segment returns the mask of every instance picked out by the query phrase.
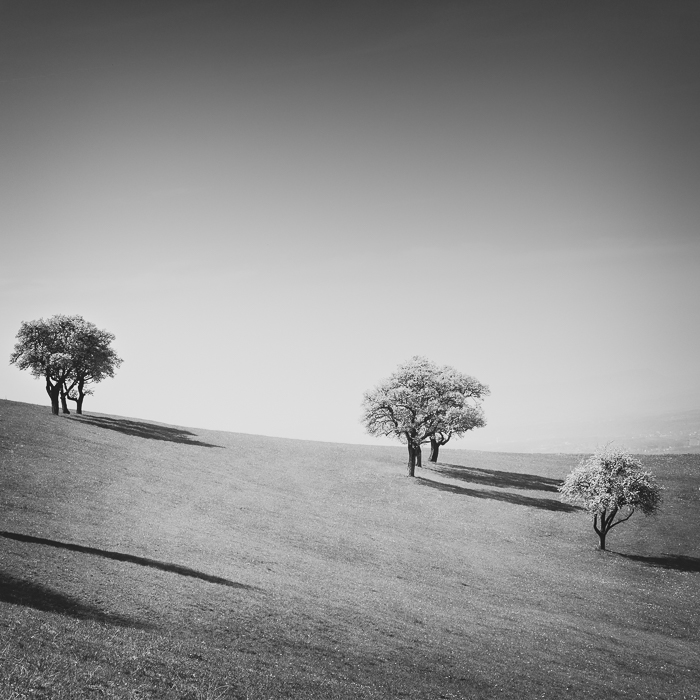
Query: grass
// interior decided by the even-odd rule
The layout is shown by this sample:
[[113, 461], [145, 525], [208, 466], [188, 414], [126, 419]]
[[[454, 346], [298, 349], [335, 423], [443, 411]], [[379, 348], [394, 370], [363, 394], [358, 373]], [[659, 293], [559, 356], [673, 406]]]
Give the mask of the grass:
[[637, 516], [610, 534], [608, 553], [596, 550], [597, 539], [586, 515], [561, 503], [555, 487], [578, 461], [577, 456], [508, 454], [444, 450], [440, 465], [405, 478], [404, 449], [318, 443], [180, 428], [113, 416], [55, 417], [44, 407], [0, 400], [0, 696], [4, 698], [251, 698], [700, 698], [700, 455], [669, 455], [641, 458], [666, 488], [663, 513], [654, 519]]

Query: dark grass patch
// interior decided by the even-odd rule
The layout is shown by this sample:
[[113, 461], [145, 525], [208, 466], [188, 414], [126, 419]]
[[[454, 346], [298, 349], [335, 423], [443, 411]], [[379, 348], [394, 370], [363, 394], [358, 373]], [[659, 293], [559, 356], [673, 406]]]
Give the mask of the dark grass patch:
[[489, 499], [509, 503], [515, 505], [526, 506], [545, 510], [561, 512], [573, 512], [580, 510], [574, 506], [552, 499], [531, 497], [523, 495], [500, 491], [472, 489], [430, 480], [420, 477], [416, 477], [417, 482], [423, 485], [443, 491], [479, 499]]
[[15, 613], [0, 622], [0, 680], [0, 696], [5, 700], [20, 700], [24, 698], [43, 698], [47, 700], [105, 699], [112, 700], [241, 700], [250, 697], [246, 692], [238, 690], [237, 673], [221, 673], [226, 664], [225, 651], [189, 641], [184, 642], [154, 631], [115, 626], [91, 620], [52, 615], [29, 608], [14, 608]]
[[663, 554], [659, 556], [648, 556], [627, 554], [617, 552], [618, 555], [627, 559], [645, 564], [645, 565], [670, 570], [699, 573], [700, 571], [700, 557], [672, 554]]
[[71, 418], [94, 426], [119, 432], [128, 435], [147, 439], [165, 441], [196, 446], [218, 448], [222, 446], [191, 439], [195, 433], [182, 429], [126, 419], [81, 415], [76, 415]]
[[222, 577], [213, 576], [181, 565], [123, 553], [69, 543], [12, 532], [0, 531], [0, 536], [8, 539], [53, 547], [93, 555], [118, 561], [127, 562], [202, 580], [211, 583], [231, 587], [252, 590], [252, 586], [232, 581]]
[[107, 624], [133, 628], [150, 629], [151, 625], [124, 615], [110, 613], [55, 590], [47, 586], [14, 576], [6, 572], [0, 571], [0, 601], [7, 603], [29, 607], [42, 611], [61, 614], [84, 620], [90, 620]]

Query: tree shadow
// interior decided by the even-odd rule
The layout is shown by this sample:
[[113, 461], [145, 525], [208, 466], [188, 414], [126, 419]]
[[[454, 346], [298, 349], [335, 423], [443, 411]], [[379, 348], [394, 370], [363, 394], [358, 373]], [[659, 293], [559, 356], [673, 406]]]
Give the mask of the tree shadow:
[[44, 545], [67, 550], [99, 556], [103, 558], [132, 563], [173, 573], [180, 575], [199, 579], [207, 582], [230, 587], [251, 590], [256, 588], [252, 586], [232, 581], [225, 578], [210, 575], [181, 565], [128, 554], [68, 543], [16, 533], [0, 531], [0, 537], [18, 541]]
[[95, 426], [116, 431], [129, 435], [155, 440], [167, 441], [190, 445], [224, 449], [220, 446], [188, 438], [195, 434], [183, 429], [130, 420], [93, 416], [77, 415], [72, 418]]
[[559, 487], [563, 482], [562, 480], [535, 475], [493, 470], [449, 464], [438, 463], [434, 465], [430, 464], [424, 468], [451, 478], [464, 481], [502, 488], [514, 488], [526, 490], [537, 490], [553, 492], [557, 492]]
[[546, 498], [537, 498], [506, 492], [472, 489], [433, 481], [416, 476], [416, 481], [424, 485], [443, 491], [471, 497], [496, 500], [518, 505], [533, 507], [551, 511], [566, 512], [574, 512], [581, 509], [574, 506], [554, 500]]
[[683, 555], [669, 554], [663, 554], [659, 556], [651, 556], [633, 555], [621, 553], [615, 553], [619, 556], [651, 566], [667, 569], [688, 572], [700, 572], [700, 558]]
[[74, 598], [37, 583], [15, 577], [5, 572], [0, 571], [0, 601], [32, 608], [42, 611], [61, 614], [79, 619], [95, 621], [118, 626], [145, 629], [154, 629], [153, 625], [121, 615], [106, 612], [97, 607], [83, 603]]

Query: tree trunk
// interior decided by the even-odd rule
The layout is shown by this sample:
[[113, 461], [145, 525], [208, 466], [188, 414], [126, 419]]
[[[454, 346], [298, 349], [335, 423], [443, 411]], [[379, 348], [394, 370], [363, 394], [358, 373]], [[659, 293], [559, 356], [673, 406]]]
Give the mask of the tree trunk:
[[439, 453], [440, 443], [433, 437], [430, 438], [431, 449], [429, 461], [433, 463], [437, 462]]
[[85, 383], [83, 379], [79, 379], [77, 383], [77, 399], [70, 395], [70, 391], [73, 391], [75, 384], [75, 382], [71, 387], [69, 392], [67, 392], [67, 398], [72, 401], [76, 402], [76, 414], [82, 415], [82, 408], [84, 399], [86, 395], [83, 389]]
[[407, 468], [409, 477], [415, 477], [416, 455], [415, 448], [409, 440], [408, 445], [408, 463]]
[[51, 401], [52, 413], [54, 415], [59, 415], [59, 395], [61, 387], [61, 383], [52, 384], [47, 371], [45, 376], [46, 382], [45, 389]]
[[59, 415], [60, 385], [55, 385], [57, 386], [52, 386], [49, 392], [47, 388], [51, 401], [52, 413], [54, 415]]
[[70, 412], [67, 405], [66, 395], [65, 391], [61, 388], [60, 392], [60, 396], [62, 412], [64, 414], [70, 414]]
[[422, 452], [420, 444], [419, 444], [415, 446], [416, 460], [416, 466], [418, 467], [422, 467]]
[[598, 526], [599, 516], [597, 515], [594, 516], [594, 528], [599, 537], [599, 549], [605, 551], [606, 549], [606, 541], [607, 529], [606, 514], [605, 509], [600, 516], [600, 526]]

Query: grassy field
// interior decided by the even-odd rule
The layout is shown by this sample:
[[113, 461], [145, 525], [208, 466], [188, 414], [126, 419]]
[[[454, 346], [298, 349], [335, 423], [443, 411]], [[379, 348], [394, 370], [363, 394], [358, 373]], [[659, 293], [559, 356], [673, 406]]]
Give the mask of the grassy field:
[[555, 487], [579, 460], [573, 455], [502, 454], [445, 449], [436, 468], [418, 470], [415, 480], [405, 477], [404, 449], [319, 443], [172, 427], [133, 419], [93, 415], [56, 417], [45, 407], [0, 400], [0, 698], [321, 698], [700, 698], [700, 454], [642, 457], [666, 490], [663, 512], [654, 519], [638, 515], [610, 533], [608, 552], [600, 552], [587, 516], [561, 503]]

